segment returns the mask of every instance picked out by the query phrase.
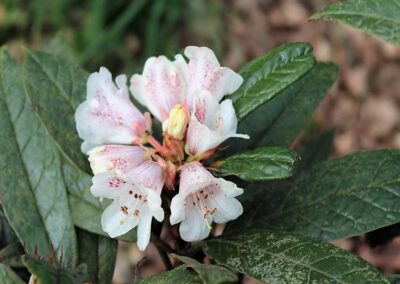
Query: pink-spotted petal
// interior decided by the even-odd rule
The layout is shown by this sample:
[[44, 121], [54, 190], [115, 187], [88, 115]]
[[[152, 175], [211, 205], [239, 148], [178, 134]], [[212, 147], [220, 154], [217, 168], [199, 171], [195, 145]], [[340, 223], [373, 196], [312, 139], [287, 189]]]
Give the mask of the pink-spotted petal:
[[185, 218], [180, 225], [179, 230], [181, 238], [187, 242], [198, 241], [204, 239], [209, 236], [211, 229], [211, 221], [204, 219], [202, 215], [197, 206], [190, 206], [186, 210]]
[[93, 147], [104, 144], [129, 144], [141, 138], [146, 128], [144, 116], [140, 112], [131, 102], [127, 94], [126, 79], [124, 75], [116, 78], [118, 87], [113, 83], [111, 74], [106, 68], [102, 67], [99, 72], [92, 73], [88, 78], [87, 87], [87, 99], [78, 108], [75, 114], [78, 134], [84, 141], [82, 147], [82, 151], [86, 153]]
[[201, 188], [213, 183], [215, 177], [206, 169], [198, 162], [192, 162], [183, 166], [181, 170], [179, 189], [179, 194], [182, 194], [184, 198], [189, 194], [193, 193]]
[[142, 104], [147, 107], [156, 118], [162, 122], [167, 119], [170, 111], [175, 105], [184, 103], [186, 91], [186, 83], [181, 72], [181, 70], [175, 63], [170, 61], [164, 56], [152, 57], [147, 60], [144, 67], [143, 75], [136, 74], [132, 76], [130, 89], [133, 96]]
[[249, 139], [248, 135], [236, 133], [237, 127], [237, 118], [231, 100], [225, 100], [219, 104], [217, 103], [216, 99], [207, 92], [199, 92], [195, 101], [194, 112], [190, 121], [187, 133], [186, 150], [187, 153], [193, 155], [200, 154], [215, 148], [227, 139], [235, 137], [240, 138]]
[[243, 193], [243, 189], [239, 188], [233, 183], [225, 180], [221, 178], [216, 179], [218, 183], [218, 187], [213, 190], [214, 193], [212, 197], [207, 200], [207, 202], [210, 208], [216, 208], [216, 209], [213, 215], [213, 221], [217, 223], [222, 224], [235, 219], [239, 217], [243, 212], [243, 208], [240, 202], [233, 197], [235, 197]]
[[130, 171], [126, 174], [127, 178], [136, 185], [142, 188], [151, 189], [157, 192], [161, 191], [165, 182], [165, 177], [163, 169], [159, 165], [159, 164], [150, 160], [148, 160], [143, 162], [139, 165]]
[[141, 147], [137, 146], [111, 145], [105, 146], [100, 146], [93, 149], [88, 152], [90, 164], [94, 175], [104, 172], [115, 172], [120, 175], [122, 175], [132, 170], [145, 160], [149, 159], [149, 155], [147, 151]]
[[135, 227], [139, 222], [139, 218], [134, 218], [133, 216], [126, 214], [121, 210], [121, 206], [127, 206], [125, 205], [121, 205], [120, 200], [116, 199], [109, 205], [103, 213], [101, 220], [102, 228], [111, 238], [115, 238], [119, 236], [123, 235]]
[[100, 173], [94, 176], [92, 180], [92, 185], [90, 189], [91, 192], [94, 196], [102, 198], [116, 199], [132, 190], [133, 186], [126, 178], [123, 178], [112, 172], [103, 172], [105, 173]]
[[243, 78], [232, 70], [225, 67], [221, 67], [213, 51], [206, 47], [187, 46], [184, 52], [185, 56], [189, 58], [189, 62], [187, 66], [187, 69], [189, 81], [189, 85], [188, 95], [192, 96], [199, 91], [205, 90], [211, 93], [219, 102], [223, 96], [235, 92], [243, 82]]
[[222, 136], [216, 131], [212, 130], [205, 125], [199, 122], [196, 118], [192, 116], [188, 128], [187, 132], [185, 150], [188, 154], [193, 155], [200, 154], [205, 152], [211, 149], [215, 148], [225, 140], [226, 140], [226, 137]]

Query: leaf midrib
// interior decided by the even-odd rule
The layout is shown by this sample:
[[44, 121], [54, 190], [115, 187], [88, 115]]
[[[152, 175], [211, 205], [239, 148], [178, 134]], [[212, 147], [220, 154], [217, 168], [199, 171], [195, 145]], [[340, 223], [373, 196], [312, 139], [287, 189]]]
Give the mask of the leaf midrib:
[[[62, 154], [62, 156], [66, 159], [69, 164], [78, 170], [88, 174], [92, 174], [83, 169], [75, 163], [69, 155], [65, 152], [63, 148], [59, 143], [57, 139], [53, 136], [48, 127], [39, 114], [35, 111], [34, 110], [35, 115], [43, 126], [46, 131], [46, 132], [52, 139], [54, 143], [59, 150]], [[32, 100], [30, 96], [30, 94], [27, 88], [27, 84], [25, 79], [26, 75], [26, 60], [23, 64], [23, 80], [24, 92], [26, 96], [27, 99], [31, 105], [33, 105]], [[33, 55], [33, 53], [30, 53], [31, 57], [35, 60], [36, 64], [40, 66], [40, 67], [46, 75], [46, 76], [50, 78], [50, 77], [47, 73], [43, 68], [39, 62], [37, 62]], [[59, 84], [54, 83], [61, 93], [63, 93], [58, 85]], [[72, 109], [73, 107], [70, 101], [69, 104], [70, 105]], [[66, 98], [64, 94], [63, 96], [65, 98]]]
[[[6, 97], [5, 93], [4, 84], [1, 84], [2, 92], [3, 90], [4, 97], [3, 101], [7, 112], [12, 129], [13, 136], [14, 136], [18, 152], [18, 156], [19, 156], [24, 174], [26, 180], [30, 190], [35, 200], [34, 205], [38, 214], [40, 217], [41, 222], [47, 237], [47, 241], [51, 242], [51, 239], [49, 233], [45, 224], [46, 224], [41, 213], [37, 204], [37, 198], [32, 186], [33, 186], [30, 179], [27, 177], [29, 177], [27, 168], [26, 163], [21, 152], [20, 146], [17, 138], [16, 131], [14, 123], [11, 119], [11, 114], [9, 106]], [[5, 51], [1, 49], [0, 66], [1, 81], [4, 82], [3, 71], [4, 70], [3, 65], [5, 53]], [[19, 235], [19, 232], [13, 228], [17, 235]], [[19, 239], [22, 240], [21, 236], [19, 236]], [[9, 225], [13, 226], [12, 224]], [[26, 103], [26, 101], [23, 102]]]

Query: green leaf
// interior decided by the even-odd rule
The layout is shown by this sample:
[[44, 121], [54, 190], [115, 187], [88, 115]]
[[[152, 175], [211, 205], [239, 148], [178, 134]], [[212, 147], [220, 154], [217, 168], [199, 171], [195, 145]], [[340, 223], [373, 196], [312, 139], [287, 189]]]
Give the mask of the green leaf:
[[24, 77], [28, 96], [34, 109], [45, 127], [56, 143], [63, 154], [68, 158], [70, 162], [77, 165], [82, 169], [89, 172], [87, 158], [80, 150], [81, 141], [77, 133], [74, 115], [77, 107], [85, 98], [87, 73], [75, 65], [68, 59], [62, 56], [40, 52], [33, 52], [27, 51], [24, 64]]
[[77, 246], [74, 228], [70, 214], [66, 189], [63, 181], [63, 177], [58, 149], [54, 145], [51, 138], [35, 115], [30, 104], [26, 99], [25, 92], [22, 82], [22, 69], [7, 54], [3, 48], [0, 52], [0, 125], [2, 132], [0, 136], [0, 199], [7, 219], [21, 241], [27, 252], [33, 254], [37, 246], [39, 255], [50, 255], [50, 242], [60, 257], [61, 245], [64, 251], [64, 265], [75, 265], [77, 258]]
[[[278, 104], [282, 107], [278, 116], [274, 118], [274, 122], [257, 142], [256, 146], [282, 146], [287, 147], [291, 145], [293, 141], [311, 118], [314, 111], [322, 100], [337, 78], [338, 73], [338, 69], [336, 65], [328, 63], [323, 63], [319, 62], [305, 77], [292, 86], [285, 91], [281, 100], [290, 99], [289, 103]], [[272, 104], [270, 107], [274, 107]]]
[[44, 43], [40, 50], [41, 51], [47, 53], [56, 55], [61, 56], [73, 62], [75, 61], [75, 57], [73, 52], [66, 40], [61, 34], [59, 34]]
[[[85, 99], [87, 73], [72, 63], [69, 59], [59, 55], [40, 52], [28, 52], [25, 59], [24, 72], [29, 97], [42, 123], [56, 144], [63, 154], [63, 175], [66, 186], [71, 195], [69, 199], [74, 224], [88, 231], [106, 236], [101, 227], [100, 219], [108, 202], [102, 203], [90, 194], [91, 178], [86, 156], [81, 153], [80, 148], [81, 141], [77, 134], [74, 116], [76, 108]], [[132, 241], [137, 238], [133, 229], [131, 232], [118, 239]]]
[[20, 243], [19, 242], [15, 242], [8, 245], [1, 250], [0, 251], [0, 262], [7, 265], [8, 266], [18, 268], [24, 267], [21, 261], [21, 256], [25, 254], [24, 249]]
[[334, 131], [332, 130], [321, 134], [317, 139], [308, 145], [300, 156], [301, 157], [299, 161], [296, 166], [296, 173], [307, 169], [316, 164], [327, 160], [331, 152], [334, 136]]
[[88, 267], [89, 281], [95, 283], [111, 283], [114, 271], [116, 258], [117, 248], [117, 241], [109, 238], [100, 236], [87, 232], [83, 230], [78, 230], [79, 258], [79, 263], [86, 263]]
[[263, 180], [282, 179], [291, 176], [293, 173], [293, 165], [297, 158], [297, 154], [293, 150], [276, 147], [264, 147], [258, 149], [233, 155], [221, 161], [217, 162], [217, 169], [223, 174], [232, 175], [236, 175], [245, 180], [250, 181]]
[[336, 79], [339, 70], [335, 64], [318, 62], [313, 69], [300, 79], [277, 95], [269, 102], [263, 105], [238, 123], [238, 133], [245, 133], [251, 136], [249, 140], [238, 139], [232, 140], [231, 144], [230, 151], [237, 151], [258, 146], [276, 146], [289, 147], [310, 119], [312, 114]]
[[228, 266], [235, 270], [249, 275], [267, 283], [382, 283], [389, 282], [373, 267], [364, 260], [330, 244], [307, 238], [281, 233], [258, 232], [245, 234], [232, 238], [218, 238], [208, 241], [204, 248], [205, 254], [218, 263]]
[[0, 210], [0, 247], [6, 246], [7, 245], [18, 240], [18, 238], [8, 222], [4, 214], [3, 210]]
[[87, 278], [87, 268], [86, 264], [82, 264], [74, 268], [60, 268], [52, 264], [50, 264], [42, 260], [37, 260], [32, 257], [28, 256], [23, 256], [22, 260], [25, 265], [32, 274], [36, 276], [40, 283], [65, 284], [79, 284], [84, 282]]
[[395, 275], [390, 275], [387, 277], [390, 283], [393, 284], [400, 284], [400, 275], [398, 274], [393, 274]]
[[325, 9], [314, 14], [310, 19], [314, 20], [319, 19], [324, 19], [333, 20], [338, 22], [360, 30], [374, 36], [394, 44], [400, 47], [400, 2], [397, 0], [350, 0], [344, 2], [333, 4], [326, 7]]
[[183, 256], [179, 256], [174, 254], [172, 256], [179, 261], [187, 265], [186, 266], [191, 268], [198, 273], [204, 284], [237, 283], [238, 279], [237, 275], [228, 269], [224, 267], [216, 265], [209, 265], [203, 264], [191, 258]]
[[172, 284], [183, 283], [198, 284], [202, 284], [203, 282], [199, 276], [192, 272], [183, 265], [172, 270], [155, 275], [143, 278], [136, 282], [136, 284]]
[[312, 48], [309, 44], [303, 43], [294, 43], [281, 46], [252, 61], [244, 66], [239, 74], [243, 77], [244, 82], [240, 88], [230, 97], [233, 101], [238, 119], [241, 120], [257, 108], [273, 98], [281, 91], [300, 78], [312, 68], [315, 63], [312, 53]]
[[293, 180], [287, 183], [285, 188], [282, 184], [265, 189], [262, 193], [255, 195], [252, 200], [244, 204], [244, 208], [250, 208], [239, 219], [228, 224], [227, 231], [239, 231], [248, 228], [256, 228], [292, 232], [328, 240], [342, 239], [374, 230], [400, 221], [400, 210], [398, 205], [400, 201], [400, 177], [398, 171], [398, 166], [400, 159], [400, 151], [390, 150], [376, 150], [378, 151], [362, 152], [317, 164], [308, 171], [303, 172]]
[[15, 284], [23, 284], [25, 283], [12, 269], [5, 265], [4, 264], [0, 263], [0, 283], [6, 284], [10, 283]]

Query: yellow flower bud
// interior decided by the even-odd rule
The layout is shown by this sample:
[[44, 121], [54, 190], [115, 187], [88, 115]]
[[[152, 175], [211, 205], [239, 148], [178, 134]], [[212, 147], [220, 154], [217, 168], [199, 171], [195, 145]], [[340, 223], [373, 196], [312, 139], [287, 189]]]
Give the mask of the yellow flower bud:
[[175, 139], [182, 140], [184, 136], [188, 123], [189, 118], [187, 109], [183, 106], [179, 104], [178, 104], [171, 110], [169, 116], [167, 124], [167, 131], [168, 135], [169, 135], [175, 138]]

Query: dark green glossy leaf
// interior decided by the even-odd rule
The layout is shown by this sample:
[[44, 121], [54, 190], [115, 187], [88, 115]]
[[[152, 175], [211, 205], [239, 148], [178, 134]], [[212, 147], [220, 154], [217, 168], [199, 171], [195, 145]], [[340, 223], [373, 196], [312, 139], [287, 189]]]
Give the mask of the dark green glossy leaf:
[[83, 230], [78, 230], [79, 258], [79, 263], [86, 263], [88, 267], [89, 280], [94, 283], [102, 283], [106, 284], [111, 283], [114, 271], [116, 258], [117, 248], [117, 241], [106, 237], [104, 237], [87, 232]]
[[282, 179], [291, 176], [293, 172], [294, 163], [297, 159], [297, 155], [293, 150], [277, 147], [264, 147], [254, 150], [233, 155], [221, 161], [217, 162], [217, 169], [223, 174], [232, 175], [236, 175], [245, 180], [250, 181], [263, 180]]
[[60, 149], [70, 162], [76, 164], [82, 169], [89, 172], [87, 158], [80, 150], [81, 141], [77, 134], [74, 115], [77, 107], [85, 99], [87, 73], [75, 65], [68, 59], [58, 55], [39, 52], [33, 52], [27, 51], [24, 64], [24, 76], [27, 93], [35, 110], [43, 124]]
[[0, 283], [5, 284], [23, 284], [25, 283], [12, 269], [5, 265], [1, 263], [0, 264]]
[[232, 238], [219, 238], [208, 241], [205, 247], [205, 253], [216, 262], [228, 266], [235, 270], [249, 275], [267, 283], [388, 283], [386, 279], [373, 267], [364, 260], [330, 244], [307, 238], [281, 233], [258, 232], [245, 234]]
[[318, 62], [313, 69], [300, 79], [277, 95], [273, 99], [250, 114], [246, 118], [239, 122], [238, 129], [238, 133], [245, 133], [250, 136], [250, 140], [237, 139], [230, 142], [229, 150], [237, 151], [258, 146], [276, 146], [289, 147], [310, 119], [312, 114], [336, 79], [338, 72], [336, 65], [328, 63], [324, 63]]
[[74, 268], [59, 268], [54, 264], [50, 264], [42, 260], [37, 260], [32, 257], [28, 256], [23, 256], [22, 260], [25, 265], [32, 274], [36, 276], [40, 283], [48, 284], [79, 284], [84, 282], [87, 278], [87, 268], [86, 264], [82, 264]]
[[191, 258], [183, 256], [173, 255], [174, 258], [185, 264], [192, 269], [198, 273], [200, 277], [204, 284], [214, 284], [233, 283], [237, 283], [239, 277], [235, 273], [224, 267], [216, 265], [209, 265], [203, 264]]
[[307, 169], [316, 164], [327, 160], [331, 152], [334, 136], [334, 131], [328, 131], [323, 133], [314, 141], [308, 145], [300, 156], [300, 160], [296, 165], [296, 173]]
[[28, 253], [33, 254], [37, 246], [39, 255], [50, 255], [50, 242], [60, 257], [61, 245], [64, 251], [64, 265], [76, 265], [77, 246], [73, 223], [70, 214], [66, 189], [64, 185], [60, 159], [58, 150], [53, 143], [51, 138], [35, 115], [30, 104], [26, 99], [24, 87], [22, 81], [22, 69], [6, 53], [4, 49], [0, 52], [0, 128], [3, 132], [0, 136], [0, 199], [6, 216]]
[[240, 72], [241, 76], [245, 79], [240, 89], [230, 96], [233, 101], [238, 119], [241, 120], [254, 110], [270, 100], [280, 92], [300, 78], [312, 68], [315, 63], [312, 53], [312, 48], [309, 44], [303, 43], [294, 43], [281, 46], [252, 61], [244, 66]]
[[228, 231], [239, 231], [248, 228], [257, 228], [298, 233], [327, 240], [334, 240], [362, 234], [400, 221], [400, 209], [398, 205], [400, 201], [400, 177], [398, 171], [398, 167], [400, 159], [400, 151], [390, 150], [376, 150], [378, 151], [362, 152], [317, 164], [308, 171], [302, 172], [298, 177], [282, 186], [266, 188], [263, 192], [254, 196], [252, 201], [245, 202], [244, 207], [249, 209], [237, 220], [228, 224]]
[[172, 270], [155, 275], [147, 277], [135, 282], [137, 284], [172, 284], [183, 283], [198, 284], [202, 284], [203, 282], [199, 276], [194, 272], [191, 271], [184, 266], [180, 266]]
[[311, 18], [312, 20], [319, 19], [324, 19], [333, 20], [346, 25], [350, 26], [394, 44], [400, 46], [400, 1], [396, 0], [350, 0], [339, 3], [336, 3], [326, 7], [325, 9], [314, 14]]

